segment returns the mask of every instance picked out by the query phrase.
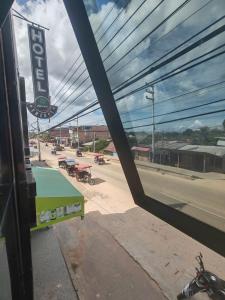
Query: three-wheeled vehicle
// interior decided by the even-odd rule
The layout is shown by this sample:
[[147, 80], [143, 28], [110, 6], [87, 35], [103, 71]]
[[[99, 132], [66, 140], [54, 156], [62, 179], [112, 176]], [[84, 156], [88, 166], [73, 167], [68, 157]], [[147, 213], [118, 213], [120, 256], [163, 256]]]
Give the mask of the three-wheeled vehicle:
[[100, 153], [96, 153], [98, 154], [95, 154], [94, 158], [94, 162], [100, 165], [101, 165], [105, 164], [104, 155]]
[[76, 156], [78, 157], [82, 157], [82, 152], [78, 149], [76, 152]]
[[86, 164], [80, 164], [76, 166], [76, 177], [77, 181], [85, 182], [86, 183], [90, 183], [88, 184], [93, 185], [95, 184], [95, 180], [92, 178], [91, 171], [91, 167], [93, 166]]
[[65, 156], [59, 156], [58, 159], [58, 166], [65, 169], [66, 167], [66, 163], [67, 157]]
[[77, 167], [78, 163], [74, 160], [76, 159], [70, 158], [69, 158], [65, 160], [65, 168], [69, 176], [76, 176]]

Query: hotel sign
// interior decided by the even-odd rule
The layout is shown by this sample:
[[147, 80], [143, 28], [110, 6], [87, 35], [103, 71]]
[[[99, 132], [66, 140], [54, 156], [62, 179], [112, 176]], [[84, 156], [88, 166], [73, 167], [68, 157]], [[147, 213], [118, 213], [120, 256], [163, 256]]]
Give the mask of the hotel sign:
[[49, 88], [48, 79], [47, 58], [46, 53], [45, 34], [43, 29], [28, 24], [28, 31], [30, 50], [31, 63], [33, 84], [34, 96], [34, 103], [27, 103], [27, 107], [30, 112], [35, 116], [39, 118], [47, 119], [52, 117], [57, 111], [57, 107], [50, 104]]

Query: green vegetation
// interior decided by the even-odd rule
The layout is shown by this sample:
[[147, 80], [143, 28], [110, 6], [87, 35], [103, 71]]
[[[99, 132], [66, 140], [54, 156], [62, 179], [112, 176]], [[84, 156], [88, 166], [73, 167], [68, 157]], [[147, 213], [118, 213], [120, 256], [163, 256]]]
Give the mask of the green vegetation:
[[101, 151], [109, 145], [109, 142], [105, 140], [99, 140], [95, 142], [95, 150], [96, 152], [100, 152]]
[[[172, 131], [174, 132], [155, 132], [155, 142], [166, 141], [176, 141], [185, 142], [189, 144], [198, 145], [216, 145], [218, 137], [225, 137], [225, 119], [223, 125], [223, 129], [215, 128], [211, 128], [206, 126], [200, 128], [196, 130], [188, 129], [182, 132]], [[130, 146], [139, 145], [144, 145], [148, 146], [151, 145], [152, 139], [152, 134], [148, 132], [129, 132], [128, 138]]]
[[[99, 140], [95, 141], [95, 152], [100, 152], [104, 150], [109, 144], [109, 141], [103, 140]], [[85, 146], [82, 151], [86, 152], [89, 151], [94, 152], [94, 148], [93, 145], [91, 146]]]

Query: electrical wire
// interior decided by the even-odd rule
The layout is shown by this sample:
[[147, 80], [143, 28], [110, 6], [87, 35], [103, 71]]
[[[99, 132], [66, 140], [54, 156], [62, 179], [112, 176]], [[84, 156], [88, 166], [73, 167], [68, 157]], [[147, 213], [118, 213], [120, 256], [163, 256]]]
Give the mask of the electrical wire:
[[[99, 38], [98, 37], [97, 43], [99, 43], [103, 37], [116, 21], [117, 19], [118, 21], [118, 19], [124, 10], [124, 8], [121, 8], [121, 9], [115, 19], [110, 23], [106, 29]], [[127, 3], [126, 3], [125, 7], [128, 5], [129, 1], [130, 0], [126, 0]]]
[[[225, 31], [225, 25], [223, 25], [209, 34], [200, 39], [184, 49], [174, 55], [161, 63], [160, 63], [154, 67], [152, 67], [147, 71], [138, 77], [138, 79], [132, 80], [133, 81], [126, 86], [127, 87], [133, 83], [152, 73], [162, 67], [170, 63], [176, 59], [180, 57], [189, 52], [200, 45], [202, 45], [211, 39], [217, 36]], [[146, 84], [141, 87], [130, 92], [125, 95], [122, 96], [118, 99], [121, 99], [136, 92], [148, 87], [154, 83], [152, 82], [146, 86]], [[118, 93], [122, 89], [118, 89], [114, 91], [114, 94]]]
[[[95, 36], [97, 33], [103, 25], [104, 21], [108, 18], [118, 1], [119, 0], [115, 1], [113, 5], [110, 10], [106, 14], [103, 20], [99, 25], [99, 26], [95, 32], [94, 31]], [[58, 86], [59, 87], [60, 85], [72, 69], [73, 67], [81, 56], [82, 55], [81, 52], [79, 56], [75, 61], [70, 67], [61, 81]], [[73, 72], [72, 74], [67, 81], [60, 90], [62, 90], [69, 81], [77, 71]], [[55, 97], [57, 96], [59, 92], [58, 91], [57, 95], [53, 96]], [[57, 100], [54, 104], [54, 106], [56, 102], [58, 102]]]
[[[201, 91], [207, 89], [221, 84], [225, 84], [225, 80], [223, 81], [206, 86], [195, 90], [189, 91], [185, 93], [179, 95], [164, 99], [160, 101], [155, 102], [155, 105], [160, 105], [162, 103], [168, 102], [175, 99], [179, 99], [181, 97], [189, 95], [194, 93], [199, 92], [199, 95]], [[152, 103], [149, 103], [149, 104], [139, 108], [136, 108], [132, 110], [124, 112], [121, 112], [120, 115], [124, 115], [129, 113], [138, 111], [139, 110], [145, 109], [152, 106]], [[220, 87], [219, 89], [225, 88], [225, 87]]]
[[224, 112], [225, 110], [225, 109], [219, 109], [221, 110], [217, 110], [209, 112], [208, 112], [197, 114], [195, 114], [190, 116], [177, 118], [172, 120], [162, 121], [149, 124], [146, 124], [138, 126], [126, 128], [124, 127], [125, 130], [135, 129], [138, 128], [147, 127], [155, 125], [160, 125], [169, 123], [174, 122], [180, 121], [197, 117], [209, 115], [216, 114], [222, 112]]
[[[182, 112], [198, 108], [213, 104], [223, 102], [225, 101], [225, 98], [222, 99], [216, 100], [214, 100], [214, 101], [201, 104], [186, 108], [180, 109], [173, 111], [168, 112], [166, 113], [158, 114], [154, 115], [154, 118], [161, 117], [161, 116], [165, 116], [176, 113], [181, 112]], [[142, 120], [146, 120], [150, 118], [153, 118], [152, 114], [151, 116], [145, 118], [141, 118], [133, 120], [126, 121], [122, 122], [123, 124], [131, 122], [141, 121]]]
[[141, 2], [141, 3], [134, 11], [124, 23], [114, 34], [110, 39], [103, 47], [100, 52], [101, 53], [103, 52], [106, 47], [110, 44], [115, 37], [115, 35], [116, 37], [126, 25], [133, 17], [137, 12], [148, 0], [145, 0]]
[[[175, 11], [168, 16], [167, 19], [173, 15], [185, 5], [190, 1], [192, 0], [186, 0], [182, 5], [178, 7]], [[73, 99], [66, 107], [66, 108], [70, 105], [71, 105], [75, 102]], [[160, 27], [165, 20], [164, 21], [160, 23], [157, 27], [157, 28]], [[159, 5], [164, 1], [164, 0], [160, 2]], [[67, 100], [70, 95], [71, 97], [71, 94], [66, 98]], [[60, 113], [57, 114], [57, 115], [58, 116]], [[96, 41], [99, 42], [99, 41], [100, 40]], [[109, 71], [109, 70], [110, 69], [106, 70]], [[74, 99], [76, 100], [78, 98]], [[65, 106], [64, 109], [65, 111]]]
[[[118, 100], [117, 98], [116, 101]], [[217, 21], [218, 23], [218, 20]], [[192, 38], [193, 38], [193, 37], [192, 36]], [[185, 40], [185, 42], [186, 42], [186, 41]], [[174, 50], [173, 49], [173, 51], [174, 51]], [[197, 59], [198, 59], [198, 58], [197, 57]], [[190, 63], [190, 62], [189, 61], [189, 63]], [[165, 76], [165, 75], [164, 74], [164, 76]], [[96, 108], [96, 110], [97, 110], [97, 109]]]
[[[184, 45], [190, 41], [194, 38], [210, 28], [220, 21], [225, 18], [225, 15], [223, 16], [195, 34], [174, 48], [169, 50], [168, 52], [156, 60], [146, 67], [139, 71], [128, 79], [121, 83], [116, 87], [114, 88], [116, 89], [124, 85], [125, 83], [130, 82], [130, 80], [134, 78], [146, 70], [150, 68], [150, 67], [164, 58]], [[168, 34], [170, 33], [184, 22], [189, 18], [193, 16], [196, 12], [195, 12], [192, 14], [187, 18], [178, 24], [172, 29], [163, 35], [158, 39], [155, 41], [156, 42], [149, 47], [151, 47], [158, 43], [158, 42]], [[125, 66], [129, 65], [132, 61], [136, 59], [136, 57], [133, 59], [129, 60], [126, 64], [121, 66], [121, 67], [111, 74], [111, 76], [115, 75], [117, 73], [122, 70]], [[198, 10], [198, 11], [207, 5], [211, 2], [211, 0]]]
[[[138, 46], [147, 38], [154, 32], [164, 24], [179, 11], [191, 1], [192, 0], [187, 0], [179, 6], [171, 13], [161, 22], [153, 29], [147, 34], [137, 43], [132, 47], [130, 48], [128, 52], [127, 52], [123, 55], [114, 63], [109, 67], [107, 71], [109, 71], [116, 65], [124, 58], [129, 54]], [[121, 46], [121, 43], [120, 44]]]
[[[67, 78], [67, 80], [59, 90], [58, 89], [58, 92], [56, 88], [56, 92], [53, 97], [55, 97], [56, 98], [60, 93], [72, 77], [78, 70], [76, 69], [72, 74], [72, 76], [71, 74], [68, 80]], [[72, 69], [77, 62], [81, 56], [81, 52], [78, 57], [74, 60], [73, 64], [71, 65], [61, 81], [62, 83], [66, 77]], [[56, 100], [55, 104], [57, 102]]]

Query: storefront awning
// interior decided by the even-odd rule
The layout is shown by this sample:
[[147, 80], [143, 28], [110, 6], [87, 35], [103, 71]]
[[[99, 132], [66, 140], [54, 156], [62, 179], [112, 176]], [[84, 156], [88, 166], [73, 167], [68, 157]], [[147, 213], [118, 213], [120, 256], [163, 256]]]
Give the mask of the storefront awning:
[[71, 218], [77, 216], [84, 217], [84, 197], [57, 169], [38, 167], [33, 167], [32, 170], [36, 183], [36, 188], [37, 192], [36, 199], [36, 207], [37, 227], [34, 229], [48, 226]]

